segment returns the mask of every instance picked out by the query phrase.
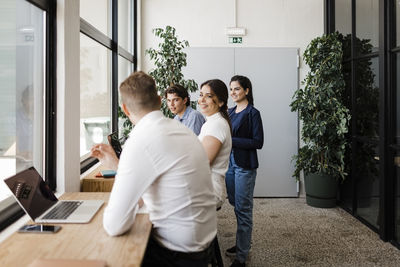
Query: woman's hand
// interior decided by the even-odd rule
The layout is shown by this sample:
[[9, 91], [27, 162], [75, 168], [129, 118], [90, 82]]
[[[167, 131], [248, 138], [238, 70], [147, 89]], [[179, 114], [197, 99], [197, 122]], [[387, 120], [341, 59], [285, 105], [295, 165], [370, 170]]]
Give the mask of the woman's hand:
[[118, 157], [116, 155], [114, 150], [110, 145], [106, 144], [97, 144], [92, 147], [90, 156], [96, 158], [106, 167], [112, 170], [117, 170], [119, 161]]

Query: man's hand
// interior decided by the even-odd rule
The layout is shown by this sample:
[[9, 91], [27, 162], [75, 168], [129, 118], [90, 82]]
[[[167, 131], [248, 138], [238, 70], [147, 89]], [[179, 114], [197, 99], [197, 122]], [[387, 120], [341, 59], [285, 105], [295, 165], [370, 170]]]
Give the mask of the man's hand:
[[144, 205], [144, 202], [142, 198], [140, 198], [138, 202], [139, 209], [140, 208]]
[[90, 156], [93, 157], [97, 158], [103, 165], [112, 170], [117, 170], [118, 166], [119, 160], [116, 155], [115, 152], [111, 146], [107, 144], [97, 144], [92, 147]]

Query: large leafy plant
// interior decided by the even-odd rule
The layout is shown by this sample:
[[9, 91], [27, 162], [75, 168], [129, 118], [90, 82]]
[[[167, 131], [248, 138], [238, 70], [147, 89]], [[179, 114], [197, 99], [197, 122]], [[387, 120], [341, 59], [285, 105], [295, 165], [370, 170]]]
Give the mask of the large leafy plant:
[[[188, 64], [186, 60], [187, 56], [183, 49], [189, 46], [189, 42], [185, 40], [178, 40], [175, 28], [167, 25], [165, 29], [159, 28], [153, 29], [154, 35], [162, 40], [158, 45], [158, 49], [152, 48], [147, 49], [146, 52], [150, 57], [154, 64], [155, 68], [148, 73], [155, 79], [158, 92], [163, 97], [166, 90], [169, 86], [176, 84], [182, 85], [184, 87], [190, 92], [194, 92], [198, 90], [198, 84], [193, 80], [185, 80], [181, 69]], [[173, 115], [169, 110], [165, 99], [163, 98], [162, 103], [161, 109], [165, 116], [172, 117]], [[195, 103], [193, 101], [191, 106], [195, 107]]]
[[310, 70], [303, 82], [304, 88], [297, 89], [290, 105], [292, 111], [298, 111], [302, 123], [301, 138], [304, 144], [299, 150], [298, 154], [294, 156], [296, 170], [292, 176], [299, 178], [302, 170], [305, 174], [312, 173], [324, 173], [336, 178], [344, 179], [346, 175], [344, 158], [347, 145], [346, 135], [350, 118], [350, 112], [343, 102], [345, 91], [345, 84], [342, 73], [342, 45], [338, 38], [338, 34], [334, 33], [313, 39], [307, 47], [304, 53], [304, 59]]
[[[150, 48], [145, 51], [150, 57], [154, 64], [155, 68], [148, 73], [155, 79], [158, 92], [162, 99], [161, 110], [166, 117], [173, 117], [173, 115], [168, 108], [166, 100], [163, 97], [166, 89], [170, 86], [175, 84], [179, 84], [186, 88], [190, 92], [194, 92], [198, 90], [198, 84], [193, 80], [185, 80], [181, 69], [188, 64], [186, 60], [187, 56], [183, 49], [189, 46], [189, 42], [185, 40], [178, 40], [175, 28], [167, 25], [165, 29], [159, 28], [153, 29], [154, 35], [162, 40], [158, 45], [158, 49]], [[118, 109], [118, 115], [122, 120], [122, 128], [120, 134], [122, 135], [122, 139], [126, 139], [133, 127], [130, 121], [123, 112], [121, 108]], [[191, 101], [191, 107], [196, 108], [195, 102]]]

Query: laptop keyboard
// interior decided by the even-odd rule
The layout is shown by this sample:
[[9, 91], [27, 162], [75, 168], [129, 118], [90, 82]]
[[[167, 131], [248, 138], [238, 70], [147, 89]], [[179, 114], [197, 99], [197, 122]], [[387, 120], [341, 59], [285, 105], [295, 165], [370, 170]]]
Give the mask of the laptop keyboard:
[[47, 214], [42, 218], [44, 219], [66, 219], [73, 212], [82, 204], [82, 201], [65, 201], [61, 202], [55, 207]]

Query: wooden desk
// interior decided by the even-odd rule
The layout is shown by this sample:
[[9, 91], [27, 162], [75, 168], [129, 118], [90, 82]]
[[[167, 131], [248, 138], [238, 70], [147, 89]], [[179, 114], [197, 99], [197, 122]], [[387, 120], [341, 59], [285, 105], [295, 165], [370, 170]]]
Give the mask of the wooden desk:
[[[124, 235], [117, 237], [110, 237], [104, 230], [102, 224], [102, 217], [106, 203], [105, 203], [89, 224], [59, 224], [63, 227], [57, 234], [15, 233], [0, 244], [0, 267], [28, 266], [35, 258], [54, 259], [92, 259], [105, 260], [108, 266], [140, 266], [146, 247], [151, 228], [151, 224], [147, 214], [138, 214], [134, 224], [129, 232]], [[109, 193], [66, 193], [60, 199], [102, 199], [107, 202], [109, 197]]]
[[114, 178], [107, 178], [95, 177], [98, 172], [105, 169], [103, 166], [100, 166], [97, 168], [86, 176], [86, 177], [81, 180], [81, 191], [84, 192], [111, 192], [112, 186], [113, 188]]

